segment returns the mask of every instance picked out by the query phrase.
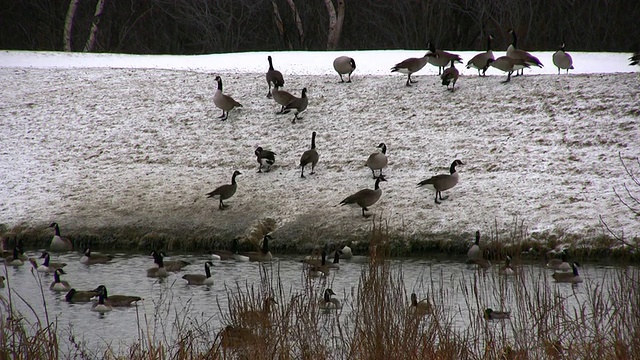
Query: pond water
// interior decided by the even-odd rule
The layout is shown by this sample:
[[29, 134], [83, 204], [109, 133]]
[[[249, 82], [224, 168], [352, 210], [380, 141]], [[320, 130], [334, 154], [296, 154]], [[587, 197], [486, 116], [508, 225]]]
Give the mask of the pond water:
[[[12, 303], [25, 317], [33, 321], [36, 316], [17, 295], [29, 302], [42, 322], [46, 322], [44, 300], [50, 321], [57, 320], [61, 343], [70, 346], [68, 338], [72, 332], [76, 341], [84, 342], [89, 349], [101, 349], [107, 346], [117, 350], [137, 340], [140, 336], [140, 330], [162, 338], [163, 332], [170, 328], [176, 318], [206, 322], [213, 330], [223, 327], [223, 312], [228, 310], [228, 293], [251, 286], [259, 286], [261, 275], [260, 264], [255, 262], [215, 261], [212, 270], [213, 286], [190, 286], [181, 276], [187, 273], [204, 273], [204, 263], [212, 258], [205, 254], [172, 254], [166, 260], [182, 259], [192, 263], [179, 272], [172, 273], [164, 280], [146, 277], [146, 269], [153, 267], [153, 258], [147, 254], [134, 254], [116, 253], [114, 260], [107, 264], [85, 265], [80, 263], [81, 254], [76, 253], [52, 254], [52, 261], [67, 263], [63, 279], [79, 290], [89, 290], [105, 284], [110, 294], [136, 295], [143, 298], [138, 307], [120, 308], [105, 314], [91, 312], [91, 304], [70, 304], [63, 300], [65, 292], [57, 293], [49, 290], [49, 285], [53, 280], [53, 275], [36, 273], [28, 263], [19, 267], [6, 267], [1, 271], [6, 274], [12, 293]], [[390, 260], [392, 268], [401, 271], [407, 294], [415, 291], [420, 299], [432, 288], [446, 289], [446, 307], [452, 315], [454, 325], [463, 328], [468, 325], [471, 318], [485, 306], [508, 310], [514, 295], [507, 291], [498, 291], [497, 287], [508, 288], [513, 279], [500, 280], [496, 284], [493, 276], [480, 283], [485, 285], [483, 303], [476, 306], [476, 300], [469, 300], [470, 294], [464, 291], [465, 285], [472, 285], [483, 271], [465, 265], [465, 258], [437, 258], [425, 256], [413, 258], [395, 258]], [[341, 260], [341, 267], [327, 278], [314, 280], [319, 290], [330, 286], [344, 303], [354, 300], [363, 268], [367, 262], [367, 257], [357, 257], [352, 260]], [[568, 304], [577, 304], [588, 297], [587, 290], [592, 283], [606, 286], [615, 267], [601, 264], [583, 264], [579, 271], [586, 282], [577, 285], [554, 283], [550, 280], [550, 285], [559, 295], [567, 298]], [[301, 256], [283, 255], [264, 267], [267, 273], [277, 271], [283, 284], [294, 292], [304, 288], [306, 279], [302, 274]], [[526, 281], [539, 282], [540, 278], [551, 277], [551, 271], [540, 261], [517, 264], [520, 270], [530, 275]], [[9, 288], [0, 289], [0, 296], [7, 298]], [[27, 252], [28, 256], [38, 258], [41, 252]], [[500, 265], [494, 265], [488, 272], [497, 272]], [[351, 309], [345, 306], [342, 317]]]

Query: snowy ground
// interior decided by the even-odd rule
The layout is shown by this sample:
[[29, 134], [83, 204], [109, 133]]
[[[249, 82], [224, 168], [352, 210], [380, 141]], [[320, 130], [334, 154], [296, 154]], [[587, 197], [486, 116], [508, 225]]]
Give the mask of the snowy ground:
[[[430, 64], [413, 77], [419, 81], [411, 88], [404, 87], [406, 76], [388, 73], [391, 66], [407, 57], [423, 55], [418, 51], [341, 52], [354, 57], [358, 66], [351, 84], [340, 84], [330, 65], [337, 53], [272, 53], [275, 67], [285, 75], [286, 89], [297, 95], [307, 86], [310, 105], [303, 119], [292, 125], [290, 115], [275, 115], [278, 105], [266, 96], [266, 52], [183, 57], [19, 52], [0, 52], [0, 78], [3, 85], [0, 107], [0, 174], [0, 222], [10, 227], [23, 223], [38, 227], [56, 220], [67, 233], [89, 232], [97, 229], [127, 227], [176, 233], [230, 236], [241, 234], [259, 219], [274, 218], [278, 226], [275, 235], [281, 241], [344, 239], [371, 227], [371, 219], [363, 219], [358, 210], [337, 205], [342, 199], [360, 189], [374, 186], [370, 170], [362, 165], [378, 143], [387, 143], [389, 160], [381, 201], [370, 209], [378, 216], [382, 215], [394, 232], [411, 236], [458, 236], [513, 225], [515, 216], [524, 222], [531, 234], [553, 234], [568, 238], [592, 238], [603, 233], [598, 215], [602, 215], [611, 227], [632, 235], [640, 235], [640, 223], [616, 198], [612, 190], [630, 182], [617, 156], [632, 162], [640, 153], [640, 82], [636, 68], [627, 66], [628, 54], [573, 54], [576, 72], [557, 76], [549, 53], [536, 53], [546, 66], [531, 70], [507, 84], [499, 83], [507, 77], [491, 68], [486, 78], [478, 78], [476, 70], [464, 70], [455, 93], [447, 92]], [[460, 182], [441, 206], [433, 203], [434, 192], [416, 187], [417, 182], [446, 170], [456, 157], [467, 165], [459, 168]], [[226, 92], [245, 106], [224, 122], [215, 119], [221, 112], [213, 106], [214, 74], [221, 74]], [[203, 195], [219, 185], [229, 183], [233, 170], [240, 170], [238, 193], [227, 202], [231, 208], [218, 212], [217, 202]], [[315, 174], [301, 180], [297, 164], [303, 151], [309, 147], [311, 132], [316, 131], [320, 162]], [[253, 151], [258, 145], [277, 152], [276, 168], [271, 172], [259, 174]], [[477, 52], [462, 52], [465, 62]]]

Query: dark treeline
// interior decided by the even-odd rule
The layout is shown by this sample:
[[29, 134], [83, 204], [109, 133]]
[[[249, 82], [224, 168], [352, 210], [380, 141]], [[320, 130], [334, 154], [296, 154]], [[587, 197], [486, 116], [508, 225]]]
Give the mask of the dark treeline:
[[[93, 23], [98, 26], [92, 51], [150, 54], [196, 54], [241, 51], [280, 50], [324, 50], [333, 48], [329, 43], [330, 6], [338, 8], [338, 2], [344, 2], [343, 24], [338, 33], [336, 49], [425, 49], [427, 41], [435, 43], [437, 47], [454, 50], [484, 49], [486, 33], [495, 36], [494, 49], [504, 50], [511, 40], [506, 32], [511, 27], [518, 33], [520, 47], [530, 50], [555, 50], [563, 41], [570, 51], [633, 51], [640, 40], [640, 1], [618, 0], [105, 0], [101, 16], [95, 17], [97, 0], [83, 0], [78, 2], [70, 33], [70, 50], [83, 51]], [[16, 50], [61, 50], [65, 49], [64, 30], [67, 22], [70, 0], [0, 0], [0, 48]]]

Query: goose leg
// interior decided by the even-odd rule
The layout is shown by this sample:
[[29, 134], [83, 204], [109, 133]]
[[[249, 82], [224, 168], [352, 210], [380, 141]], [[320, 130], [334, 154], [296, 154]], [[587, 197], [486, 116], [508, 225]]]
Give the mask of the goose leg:
[[406, 84], [405, 82], [405, 86], [411, 86], [411, 74], [408, 74], [408, 78]]
[[223, 121], [227, 120], [228, 116], [228, 112], [223, 111], [223, 112], [222, 116], [219, 117], [221, 121]]
[[506, 83], [510, 82], [510, 78], [511, 78], [512, 71], [511, 70], [508, 74], [508, 76], [506, 80], [501, 83]]
[[371, 168], [373, 178], [376, 179], [377, 178], [375, 174], [375, 171], [372, 169]]
[[258, 173], [262, 173], [262, 169], [261, 171], [262, 167], [262, 163], [261, 165], [260, 163]]
[[267, 98], [272, 98], [271, 88], [271, 84], [272, 83], [268, 82], [269, 90], [268, 88]]
[[350, 71], [347, 83], [351, 83], [351, 77], [350, 79], [351, 75], [351, 73]]
[[310, 173], [311, 175], [315, 174], [313, 162], [312, 165], [312, 169]]
[[438, 196], [440, 193], [440, 191], [436, 191], [435, 199], [435, 203], [437, 204], [441, 204], [440, 200], [439, 202], [438, 200]]
[[342, 74], [339, 74], [341, 81], [341, 83], [345, 83], [344, 82]]
[[301, 178], [305, 178], [304, 173], [304, 166], [300, 167], [302, 168], [301, 171]]
[[292, 124], [295, 124], [297, 119], [298, 119], [297, 114], [294, 114], [294, 118], [292, 120]]
[[369, 210], [365, 207], [362, 208], [362, 213], [363, 217], [367, 218], [371, 216], [371, 214], [364, 214], [366, 213], [364, 212]]

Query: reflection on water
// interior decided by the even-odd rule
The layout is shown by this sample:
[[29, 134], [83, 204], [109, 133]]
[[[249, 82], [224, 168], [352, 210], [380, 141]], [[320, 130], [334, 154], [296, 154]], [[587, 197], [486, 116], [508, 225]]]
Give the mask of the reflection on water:
[[[54, 276], [34, 272], [28, 263], [20, 267], [8, 267], [4, 268], [12, 294], [12, 305], [33, 322], [36, 316], [20, 298], [25, 299], [33, 308], [42, 322], [56, 320], [61, 343], [69, 347], [69, 334], [73, 333], [76, 342], [84, 342], [89, 349], [102, 349], [108, 345], [115, 350], [124, 349], [127, 344], [150, 335], [157, 340], [170, 335], [177, 325], [187, 323], [205, 324], [212, 329], [221, 329], [223, 322], [224, 312], [228, 311], [228, 293], [258, 285], [261, 280], [259, 263], [227, 261], [215, 261], [211, 271], [215, 280], [213, 286], [190, 286], [180, 277], [187, 273], [204, 274], [204, 262], [211, 260], [208, 255], [174, 255], [166, 260], [179, 259], [187, 260], [192, 264], [163, 280], [146, 277], [146, 269], [153, 265], [152, 257], [138, 254], [117, 254], [112, 263], [87, 266], [80, 263], [80, 254], [52, 254], [52, 261], [67, 262], [65, 279], [77, 290], [89, 290], [105, 284], [110, 295], [135, 295], [143, 298], [138, 307], [117, 308], [106, 314], [91, 312], [91, 304], [71, 304], [64, 301], [64, 294], [48, 290]], [[473, 325], [472, 319], [479, 316], [486, 306], [498, 310], [511, 310], [518, 300], [512, 286], [515, 281], [527, 281], [527, 288], [534, 289], [542, 284], [551, 286], [557, 297], [565, 299], [568, 306], [584, 302], [590, 283], [607, 287], [611, 278], [607, 274], [613, 267], [588, 265], [580, 269], [585, 282], [576, 286], [552, 283], [550, 270], [543, 268], [541, 263], [519, 264], [518, 269], [524, 276], [518, 277], [488, 276], [498, 272], [499, 266], [495, 265], [486, 272], [470, 267], [464, 263], [464, 259], [437, 259], [426, 257], [418, 258], [391, 259], [391, 268], [401, 272], [407, 295], [414, 292], [422, 299], [430, 292], [442, 301], [442, 305], [455, 327], [464, 328]], [[341, 317], [348, 315], [358, 290], [358, 283], [365, 263], [361, 261], [341, 261], [341, 267], [326, 278], [314, 279], [320, 294], [325, 287], [331, 287], [345, 305]], [[284, 287], [294, 293], [304, 288], [306, 282], [299, 256], [282, 256], [263, 268], [266, 272], [279, 277]], [[0, 289], [0, 295], [8, 299], [8, 288]], [[28, 256], [39, 257], [40, 253], [32, 252]]]

